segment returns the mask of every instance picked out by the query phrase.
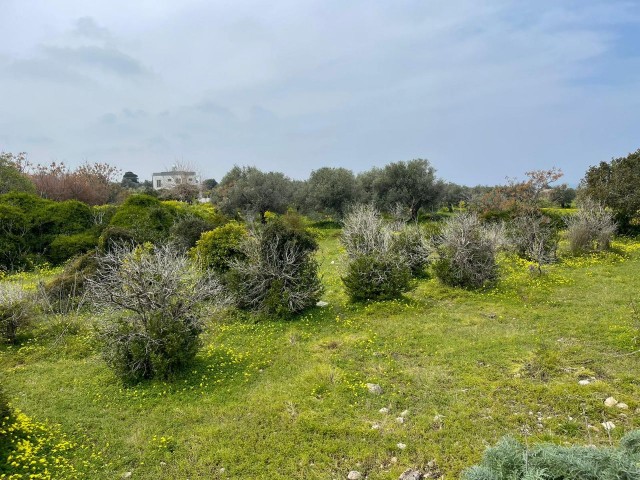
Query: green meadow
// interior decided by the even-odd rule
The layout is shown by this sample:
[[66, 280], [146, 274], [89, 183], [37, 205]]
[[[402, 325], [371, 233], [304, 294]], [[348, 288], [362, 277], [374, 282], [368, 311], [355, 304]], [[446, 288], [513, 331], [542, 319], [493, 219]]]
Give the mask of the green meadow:
[[[500, 258], [501, 278], [496, 288], [474, 291], [447, 287], [428, 276], [417, 281], [417, 288], [397, 301], [350, 304], [340, 280], [346, 261], [339, 242], [339, 230], [323, 229], [318, 256], [327, 306], [313, 308], [294, 318], [277, 320], [229, 311], [209, 319], [200, 352], [191, 368], [169, 382], [152, 380], [125, 387], [103, 361], [94, 331], [101, 318], [87, 312], [63, 316], [42, 316], [18, 345], [0, 347], [1, 378], [13, 407], [19, 410], [18, 422], [31, 436], [8, 462], [13, 470], [0, 473], [0, 478], [52, 478], [213, 479], [343, 479], [353, 469], [370, 479], [397, 479], [408, 467], [452, 479], [480, 459], [485, 448], [507, 434], [529, 443], [612, 445], [640, 423], [640, 240], [616, 239], [612, 251], [577, 257], [562, 253], [558, 262], [539, 271], [527, 262], [508, 255]], [[35, 282], [58, 271], [7, 276], [2, 280], [34, 289]], [[604, 400], [611, 395], [629, 408], [605, 407]], [[382, 393], [370, 393], [367, 383], [380, 385]], [[616, 428], [605, 430], [601, 424], [612, 421]]]

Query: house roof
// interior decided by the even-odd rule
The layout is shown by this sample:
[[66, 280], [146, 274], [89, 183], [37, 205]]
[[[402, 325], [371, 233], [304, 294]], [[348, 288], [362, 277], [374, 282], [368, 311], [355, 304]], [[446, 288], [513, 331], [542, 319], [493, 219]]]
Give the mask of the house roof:
[[187, 171], [179, 171], [175, 170], [173, 171], [161, 172], [153, 173], [152, 176], [179, 176], [184, 175], [191, 176], [195, 176], [196, 174], [195, 172]]

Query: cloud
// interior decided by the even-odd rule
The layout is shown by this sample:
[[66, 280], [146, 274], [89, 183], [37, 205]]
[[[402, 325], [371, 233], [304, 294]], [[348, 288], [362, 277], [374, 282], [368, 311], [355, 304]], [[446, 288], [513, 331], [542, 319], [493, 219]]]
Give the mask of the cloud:
[[43, 46], [42, 49], [47, 58], [64, 65], [78, 68], [97, 67], [107, 72], [122, 76], [135, 76], [144, 75], [148, 73], [141, 62], [126, 54], [112, 47], [86, 46], [74, 48], [68, 47]]
[[0, 46], [0, 90], [4, 94], [0, 112], [7, 149], [30, 150], [24, 139], [35, 134], [55, 140], [36, 149], [37, 154], [66, 159], [107, 161], [142, 175], [183, 156], [218, 178], [235, 163], [249, 163], [268, 170], [278, 169], [299, 178], [324, 165], [340, 165], [359, 171], [392, 161], [429, 157], [445, 179], [467, 183], [494, 183], [531, 169], [559, 165], [572, 183], [578, 180], [588, 165], [638, 148], [635, 127], [640, 121], [640, 55], [632, 46], [640, 43], [640, 10], [636, 2], [613, 0], [541, 0], [533, 4], [510, 0], [404, 0], [388, 3], [283, 0], [269, 5], [253, 0], [232, 3], [191, 0], [183, 2], [86, 2], [79, 13], [76, 3], [66, 0], [37, 9], [8, 0], [14, 6], [0, 22], [0, 29], [20, 36], [20, 47]]
[[73, 31], [74, 34], [83, 37], [94, 39], [106, 40], [112, 38], [109, 30], [98, 25], [96, 21], [91, 17], [86, 16], [77, 19], [75, 23], [75, 27]]

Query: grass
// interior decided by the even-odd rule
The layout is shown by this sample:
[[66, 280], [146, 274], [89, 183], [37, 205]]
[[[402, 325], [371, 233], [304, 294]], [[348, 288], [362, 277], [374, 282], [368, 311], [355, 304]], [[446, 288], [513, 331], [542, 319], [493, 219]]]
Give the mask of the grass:
[[[400, 300], [355, 305], [348, 302], [339, 279], [344, 264], [335, 230], [324, 230], [319, 257], [328, 307], [314, 309], [288, 321], [265, 321], [241, 314], [210, 319], [203, 347], [193, 367], [172, 382], [149, 381], [133, 387], [123, 387], [101, 360], [94, 338], [92, 316], [45, 318], [21, 345], [0, 349], [1, 380], [15, 407], [50, 430], [53, 445], [73, 438], [74, 446], [64, 451], [66, 466], [56, 473], [57, 477], [112, 479], [132, 471], [132, 478], [288, 478], [311, 479], [344, 478], [350, 470], [358, 470], [371, 479], [396, 479], [407, 467], [423, 468], [433, 459], [447, 478], [456, 478], [463, 469], [478, 461], [486, 447], [508, 433], [528, 441], [608, 445], [640, 425], [639, 354], [635, 354], [638, 331], [631, 303], [639, 298], [640, 241], [618, 240], [613, 252], [582, 257], [564, 257], [558, 264], [546, 267], [544, 275], [532, 274], [526, 262], [506, 257], [502, 259], [503, 280], [495, 290], [467, 291], [445, 287], [433, 279], [420, 280], [415, 291]], [[628, 411], [605, 407], [603, 401], [610, 395], [629, 405]], [[365, 383], [380, 383], [383, 395], [369, 394]], [[600, 425], [604, 420], [615, 422], [616, 428], [608, 433]], [[396, 420], [407, 409], [403, 424]]]

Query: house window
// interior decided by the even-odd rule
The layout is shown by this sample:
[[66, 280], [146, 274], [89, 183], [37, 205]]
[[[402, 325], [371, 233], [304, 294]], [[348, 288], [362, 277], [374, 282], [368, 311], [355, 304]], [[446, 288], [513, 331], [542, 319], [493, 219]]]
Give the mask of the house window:
[[157, 180], [156, 181], [156, 187], [161, 187], [161, 180], [159, 179]]

